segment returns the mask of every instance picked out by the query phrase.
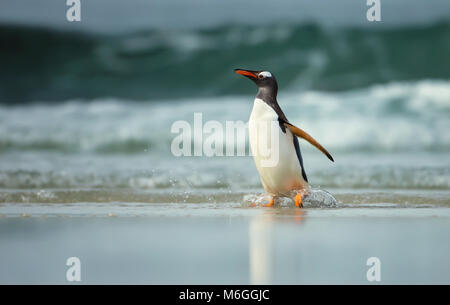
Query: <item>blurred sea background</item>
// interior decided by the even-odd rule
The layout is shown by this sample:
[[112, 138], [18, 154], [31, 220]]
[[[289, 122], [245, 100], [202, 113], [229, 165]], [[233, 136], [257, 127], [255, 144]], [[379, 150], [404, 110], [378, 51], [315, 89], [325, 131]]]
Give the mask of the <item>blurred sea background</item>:
[[[378, 254], [390, 267], [384, 271], [389, 283], [404, 282], [448, 283], [448, 242], [450, 191], [450, 1], [446, 0], [381, 0], [381, 22], [366, 21], [367, 1], [345, 0], [215, 1], [207, 0], [81, 0], [81, 22], [66, 21], [66, 0], [12, 0], [0, 2], [0, 238], [4, 250], [0, 252], [1, 283], [64, 282], [64, 258], [78, 254], [90, 268], [90, 282], [215, 283], [356, 283], [365, 282], [365, 258]], [[256, 91], [255, 85], [232, 72], [235, 67], [270, 71], [278, 77], [279, 102], [290, 121], [306, 130], [331, 152], [336, 162], [332, 163], [305, 141], [300, 141], [306, 172], [312, 187], [330, 191], [342, 204], [343, 209], [302, 211], [242, 209], [243, 196], [263, 192], [252, 157], [173, 157], [169, 147], [175, 135], [169, 131], [175, 120], [193, 121], [195, 112], [202, 112], [204, 121], [248, 121]], [[9, 216], [149, 216], [146, 220], [43, 220], [10, 220]], [[277, 240], [265, 241], [272, 221], [258, 218], [261, 214], [280, 220], [289, 217], [311, 220], [303, 229], [290, 224], [275, 226]], [[275, 250], [279, 251], [276, 262], [265, 256]], [[278, 278], [265, 276], [277, 268]]]

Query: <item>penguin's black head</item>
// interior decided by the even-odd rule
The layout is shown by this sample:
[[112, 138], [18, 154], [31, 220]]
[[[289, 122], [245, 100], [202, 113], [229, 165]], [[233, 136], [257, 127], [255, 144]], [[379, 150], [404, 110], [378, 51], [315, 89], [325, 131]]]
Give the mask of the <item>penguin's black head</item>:
[[264, 89], [268, 89], [276, 93], [278, 89], [277, 80], [276, 82], [275, 76], [271, 73], [267, 71], [256, 71], [241, 69], [235, 69], [234, 71], [238, 74], [245, 76], [253, 81], [259, 88]]

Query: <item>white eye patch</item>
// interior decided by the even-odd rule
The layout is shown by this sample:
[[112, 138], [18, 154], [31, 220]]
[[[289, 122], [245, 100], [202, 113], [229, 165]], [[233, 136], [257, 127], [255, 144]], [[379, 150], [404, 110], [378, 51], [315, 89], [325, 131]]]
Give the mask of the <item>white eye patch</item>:
[[267, 71], [262, 71], [264, 72], [260, 72], [259, 75], [260, 76], [264, 77], [264, 78], [268, 77], [272, 77], [272, 74], [271, 73]]

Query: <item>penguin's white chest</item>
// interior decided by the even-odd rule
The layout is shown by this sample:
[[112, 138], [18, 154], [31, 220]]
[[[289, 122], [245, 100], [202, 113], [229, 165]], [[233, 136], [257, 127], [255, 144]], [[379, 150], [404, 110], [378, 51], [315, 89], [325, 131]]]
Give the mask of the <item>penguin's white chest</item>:
[[279, 125], [277, 113], [268, 105], [259, 98], [255, 99], [253, 108], [249, 122], [249, 135], [250, 145], [256, 166], [262, 182], [263, 186], [267, 192], [273, 195], [290, 195], [291, 191], [307, 189], [308, 185], [302, 176], [302, 170], [296, 152], [293, 140], [293, 135], [289, 129], [286, 129], [286, 133], [283, 132]]

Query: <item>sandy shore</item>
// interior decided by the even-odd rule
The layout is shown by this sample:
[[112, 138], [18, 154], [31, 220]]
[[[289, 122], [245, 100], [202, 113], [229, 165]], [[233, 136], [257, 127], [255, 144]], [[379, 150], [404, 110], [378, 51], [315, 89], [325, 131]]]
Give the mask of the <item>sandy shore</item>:
[[123, 203], [35, 204], [0, 204], [0, 219], [0, 283], [66, 283], [66, 258], [75, 256], [80, 258], [82, 265], [82, 284], [102, 283], [195, 284], [231, 284], [270, 283], [275, 284], [350, 283], [369, 284], [366, 278], [368, 257], [378, 257], [381, 262], [381, 284], [415, 283], [450, 283], [450, 271], [448, 233], [450, 229], [450, 209], [445, 207], [407, 207], [389, 204], [370, 204], [329, 209], [245, 208], [239, 203]]

